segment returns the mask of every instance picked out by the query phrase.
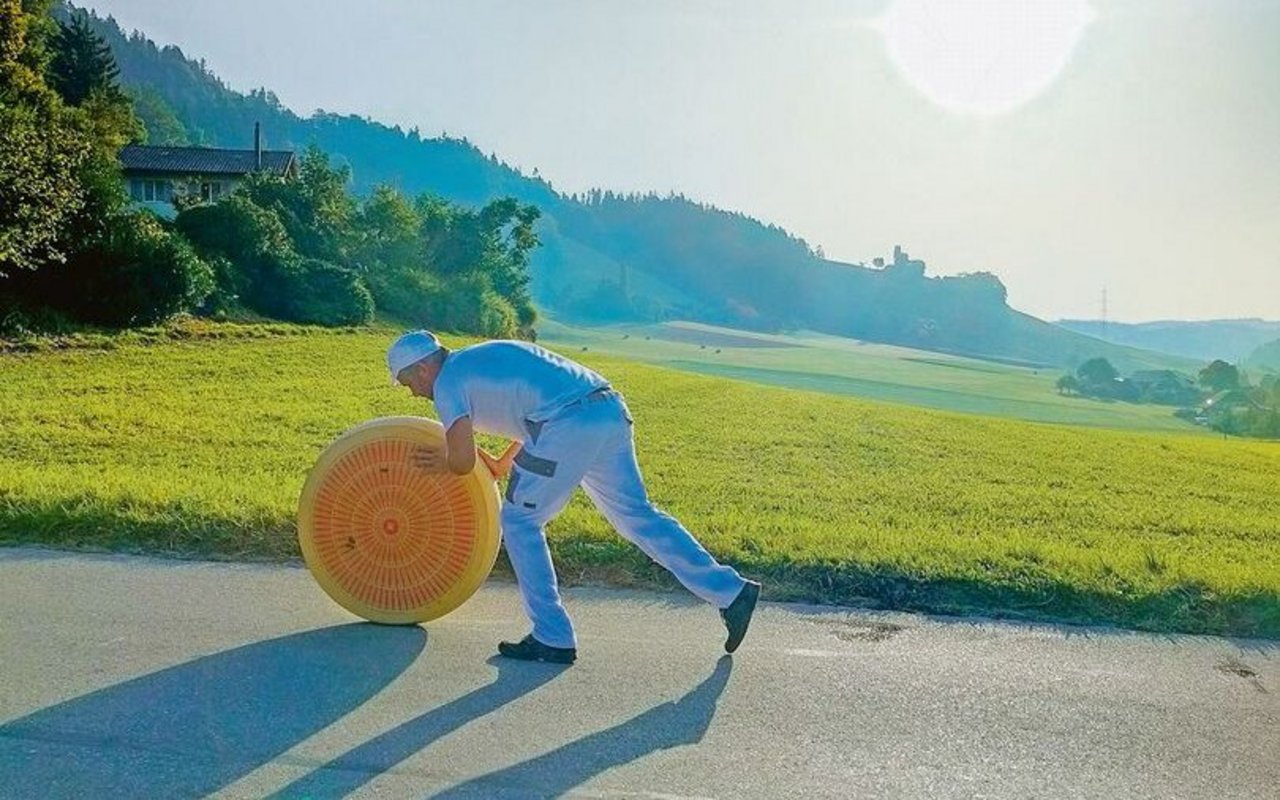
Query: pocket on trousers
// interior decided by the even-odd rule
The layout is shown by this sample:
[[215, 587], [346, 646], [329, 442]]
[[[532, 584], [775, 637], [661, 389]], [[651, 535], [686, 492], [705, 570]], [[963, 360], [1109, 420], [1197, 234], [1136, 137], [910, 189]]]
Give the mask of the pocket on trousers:
[[535, 456], [522, 447], [517, 453], [514, 459], [514, 465], [529, 473], [548, 478], [554, 477], [558, 465], [556, 461]]
[[521, 450], [516, 455], [504, 496], [508, 503], [526, 509], [535, 510], [545, 504], [547, 491], [552, 488], [557, 465], [555, 461], [538, 457]]

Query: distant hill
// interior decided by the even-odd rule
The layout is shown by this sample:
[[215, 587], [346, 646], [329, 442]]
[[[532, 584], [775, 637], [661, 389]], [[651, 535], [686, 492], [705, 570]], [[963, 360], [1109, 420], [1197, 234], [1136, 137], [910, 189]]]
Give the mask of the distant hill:
[[540, 177], [525, 175], [460, 138], [430, 137], [354, 116], [320, 111], [305, 119], [286, 109], [270, 91], [234, 92], [204, 66], [172, 46], [158, 47], [138, 31], [127, 36], [112, 19], [90, 19], [95, 29], [108, 42], [153, 142], [249, 147], [255, 122], [261, 122], [269, 147], [302, 149], [312, 142], [352, 170], [353, 190], [362, 193], [383, 182], [413, 194], [429, 192], [462, 204], [475, 205], [509, 195], [542, 209], [539, 233], [542, 243], [531, 263], [531, 290], [538, 305], [560, 319], [588, 323], [681, 319], [759, 330], [803, 329], [984, 357], [1068, 366], [1095, 355], [1108, 356], [1120, 368], [1154, 358], [1034, 320], [1007, 307], [1002, 283], [990, 273], [943, 277], [926, 276], [924, 263], [900, 253], [884, 268], [827, 261], [803, 240], [774, 225], [677, 196], [627, 195], [593, 191], [581, 197], [562, 194]]
[[1250, 368], [1271, 371], [1280, 372], [1280, 337], [1256, 348], [1245, 362], [1246, 366]]
[[1280, 321], [1269, 321], [1258, 319], [1225, 319], [1204, 321], [1163, 321], [1144, 323], [1120, 323], [1095, 320], [1062, 320], [1057, 323], [1061, 327], [1111, 342], [1195, 359], [1204, 362], [1220, 359], [1238, 363], [1245, 359], [1259, 346], [1280, 336]]

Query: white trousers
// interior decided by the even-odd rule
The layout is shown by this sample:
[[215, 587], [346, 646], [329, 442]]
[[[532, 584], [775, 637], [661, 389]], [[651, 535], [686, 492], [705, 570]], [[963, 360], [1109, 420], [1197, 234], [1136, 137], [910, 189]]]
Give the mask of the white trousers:
[[654, 506], [647, 496], [635, 455], [630, 416], [620, 396], [612, 393], [572, 407], [547, 422], [521, 448], [511, 474], [500, 518], [504, 540], [535, 639], [554, 647], [577, 647], [573, 626], [561, 602], [556, 577], [546, 539], [545, 525], [563, 509], [579, 484], [615, 529], [678, 579], [693, 594], [719, 608], [728, 607], [746, 583], [733, 568], [719, 564], [677, 520]]

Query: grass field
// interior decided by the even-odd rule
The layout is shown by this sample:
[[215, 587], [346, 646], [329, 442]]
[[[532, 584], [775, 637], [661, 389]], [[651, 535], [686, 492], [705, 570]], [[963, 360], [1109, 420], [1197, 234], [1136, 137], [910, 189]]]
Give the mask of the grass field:
[[570, 352], [599, 352], [688, 371], [774, 385], [933, 408], [1026, 420], [1131, 430], [1180, 432], [1203, 435], [1204, 430], [1175, 418], [1170, 407], [1121, 403], [1058, 395], [1054, 383], [1064, 370], [1018, 366], [817, 334], [783, 335], [757, 334], [691, 323], [583, 328], [550, 322], [540, 324], [543, 342]]
[[[1113, 623], [1147, 629], [1280, 636], [1280, 446], [1260, 442], [1046, 425], [921, 409], [683, 373], [589, 351], [568, 353], [605, 372], [626, 395], [636, 418], [640, 459], [655, 501], [685, 521], [713, 552], [766, 581], [768, 597]], [[347, 427], [378, 415], [432, 413], [429, 405], [388, 387], [382, 359], [389, 331], [329, 332], [253, 329], [243, 338], [232, 328], [214, 327], [173, 340], [144, 336], [106, 350], [93, 346], [0, 354], [0, 541], [243, 558], [296, 557], [293, 520], [299, 489], [320, 451]], [[640, 552], [613, 534], [580, 494], [550, 530], [562, 577], [663, 585], [667, 579]], [[965, 369], [924, 364], [951, 375]]]

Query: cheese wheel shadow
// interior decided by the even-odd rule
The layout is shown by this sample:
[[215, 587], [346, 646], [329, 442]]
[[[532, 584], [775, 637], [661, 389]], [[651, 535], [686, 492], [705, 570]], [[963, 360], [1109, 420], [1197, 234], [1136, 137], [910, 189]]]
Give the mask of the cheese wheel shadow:
[[351, 712], [389, 684], [418, 658], [426, 646], [426, 631], [417, 627], [390, 627], [359, 623], [312, 630], [251, 644], [207, 656], [86, 694], [0, 725], [0, 794], [7, 798], [110, 797], [201, 797], [233, 782]]

